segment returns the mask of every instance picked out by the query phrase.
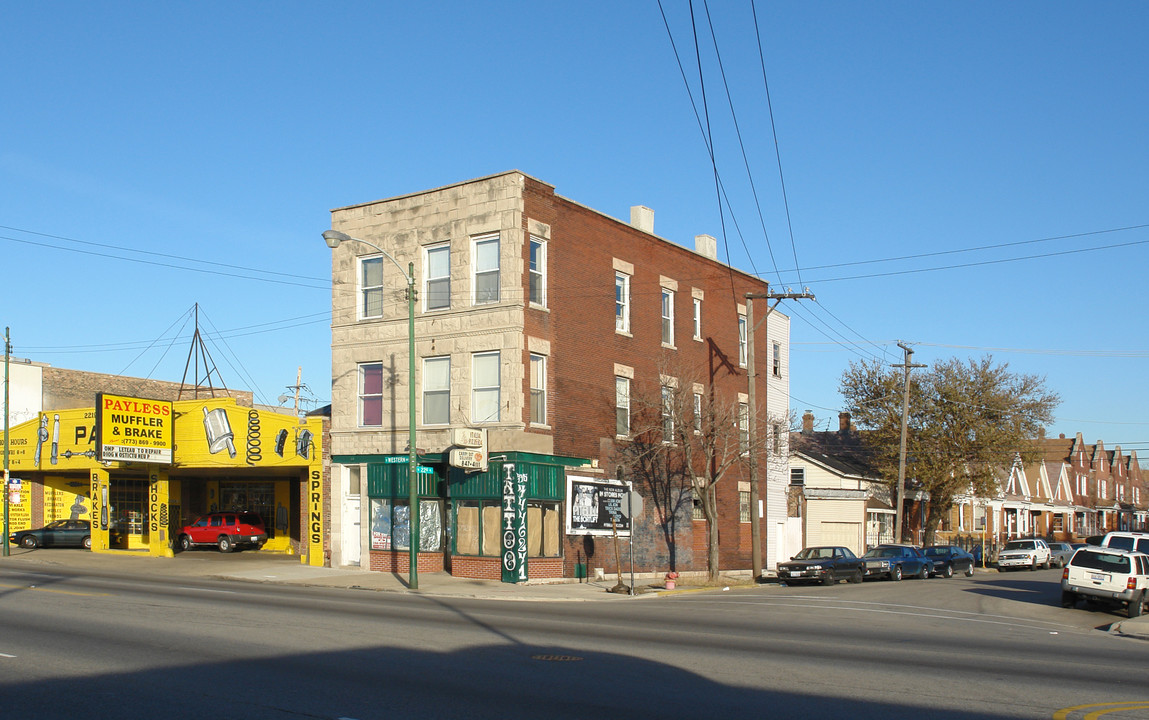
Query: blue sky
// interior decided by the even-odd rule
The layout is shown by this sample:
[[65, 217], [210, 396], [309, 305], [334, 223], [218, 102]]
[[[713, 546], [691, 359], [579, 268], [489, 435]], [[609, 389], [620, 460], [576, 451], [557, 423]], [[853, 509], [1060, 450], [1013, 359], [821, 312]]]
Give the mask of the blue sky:
[[[900, 363], [898, 340], [915, 345], [917, 362], [989, 354], [1018, 372], [1040, 374], [1063, 399], [1050, 433], [1076, 433], [1149, 456], [1144, 260], [1149, 256], [1149, 135], [1146, 128], [1149, 6], [1138, 3], [769, 3], [729, 2], [690, 5], [677, 0], [599, 3], [8, 2], [0, 6], [0, 98], [0, 268], [0, 323], [11, 327], [15, 354], [64, 367], [180, 381], [189, 350], [188, 311], [198, 302], [213, 358], [228, 386], [254, 388], [259, 399], [274, 404], [301, 368], [315, 398], [330, 397], [329, 252], [320, 237], [332, 209], [517, 168], [552, 185], [564, 196], [625, 221], [633, 204], [654, 208], [656, 235], [690, 246], [700, 232], [717, 236], [722, 257], [781, 288], [809, 286], [818, 301], [782, 305], [792, 317], [791, 408], [814, 411], [820, 427], [836, 427], [841, 373], [849, 362], [871, 357]], [[721, 212], [699, 117], [713, 139], [717, 169], [731, 205]]]

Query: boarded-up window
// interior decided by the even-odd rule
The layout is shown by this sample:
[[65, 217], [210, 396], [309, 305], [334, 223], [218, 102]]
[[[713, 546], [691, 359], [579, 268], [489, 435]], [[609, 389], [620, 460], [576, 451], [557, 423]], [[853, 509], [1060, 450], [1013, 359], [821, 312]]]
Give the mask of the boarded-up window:
[[456, 530], [456, 553], [462, 555], [479, 555], [479, 504], [475, 502], [460, 502], [457, 509]]
[[501, 554], [501, 506], [496, 503], [487, 503], [482, 506], [482, 546], [481, 555], [497, 556]]

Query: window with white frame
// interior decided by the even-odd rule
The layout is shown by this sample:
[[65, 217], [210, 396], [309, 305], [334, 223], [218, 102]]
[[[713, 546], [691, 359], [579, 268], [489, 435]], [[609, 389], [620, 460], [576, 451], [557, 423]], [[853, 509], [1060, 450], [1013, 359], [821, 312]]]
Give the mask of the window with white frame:
[[701, 434], [702, 430], [702, 417], [703, 413], [702, 404], [702, 394], [697, 392], [693, 393], [693, 429], [696, 434]]
[[359, 403], [359, 427], [378, 427], [382, 425], [383, 396], [383, 363], [366, 363], [359, 365]]
[[359, 315], [360, 319], [378, 318], [382, 316], [383, 294], [383, 257], [379, 256], [358, 258], [359, 266], [360, 294]]
[[746, 316], [740, 314], [738, 318], [738, 327], [739, 343], [738, 347], [739, 367], [747, 367], [747, 323]]
[[699, 298], [693, 298], [693, 340], [702, 341], [701, 318], [702, 300]]
[[743, 455], [748, 454], [750, 449], [749, 420], [749, 405], [746, 403], [739, 403], [738, 410], [738, 422], [739, 444], [740, 450]]
[[530, 422], [533, 424], [546, 425], [546, 359], [544, 355], [532, 353], [530, 357]]
[[616, 331], [626, 333], [630, 332], [630, 275], [622, 272], [616, 272], [615, 278], [616, 296]]
[[472, 371], [472, 396], [471, 421], [477, 423], [499, 422], [500, 418], [500, 351], [474, 353]]
[[546, 242], [538, 237], [530, 236], [529, 276], [529, 303], [540, 306], [546, 306]]
[[668, 346], [674, 346], [674, 292], [667, 288], [662, 288], [661, 293], [661, 320], [662, 344]]
[[498, 235], [476, 238], [473, 242], [473, 264], [474, 304], [479, 305], [499, 302], [500, 297], [500, 244]]
[[423, 423], [430, 425], [445, 425], [450, 423], [450, 356], [444, 356], [424, 359], [423, 368]]
[[782, 377], [781, 360], [781, 346], [779, 342], [776, 341], [772, 343], [772, 372], [775, 377]]
[[426, 274], [424, 296], [424, 306], [426, 310], [446, 309], [450, 307], [450, 244], [442, 244], [431, 247], [425, 248], [424, 266]]
[[662, 441], [668, 444], [673, 443], [674, 439], [674, 417], [673, 413], [674, 405], [674, 388], [668, 385], [663, 385], [661, 389]]
[[751, 523], [750, 492], [748, 491], [739, 491], [739, 511], [740, 523]]
[[630, 379], [622, 376], [616, 376], [616, 436], [627, 436], [630, 432]]
[[1107, 484], [1105, 478], [1098, 478], [1098, 497], [1101, 499], [1107, 499]]

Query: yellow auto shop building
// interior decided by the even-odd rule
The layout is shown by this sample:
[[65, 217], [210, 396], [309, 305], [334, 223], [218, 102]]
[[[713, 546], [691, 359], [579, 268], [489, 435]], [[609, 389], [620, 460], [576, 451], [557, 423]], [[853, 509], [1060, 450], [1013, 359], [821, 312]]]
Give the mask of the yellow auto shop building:
[[241, 406], [232, 398], [169, 401], [101, 394], [93, 407], [41, 412], [36, 418], [10, 429], [9, 531], [36, 528], [58, 519], [88, 519], [92, 525], [92, 551], [144, 553], [155, 556], [173, 556], [180, 529], [197, 517], [215, 511], [252, 511], [262, 516], [269, 538], [261, 551], [298, 555], [306, 565], [325, 565], [327, 494], [323, 474], [323, 420]]

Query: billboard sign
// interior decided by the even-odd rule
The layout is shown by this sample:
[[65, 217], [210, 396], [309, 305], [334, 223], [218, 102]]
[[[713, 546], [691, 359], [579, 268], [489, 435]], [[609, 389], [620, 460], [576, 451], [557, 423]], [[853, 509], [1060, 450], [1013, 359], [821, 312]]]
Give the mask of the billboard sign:
[[172, 460], [174, 417], [172, 402], [100, 393], [96, 400], [96, 441], [97, 460], [101, 462], [114, 461], [171, 464]]
[[620, 537], [629, 537], [631, 530], [631, 518], [629, 512], [629, 485], [615, 481], [576, 476], [567, 476], [567, 503], [566, 530], [568, 534], [609, 536], [617, 532]]

